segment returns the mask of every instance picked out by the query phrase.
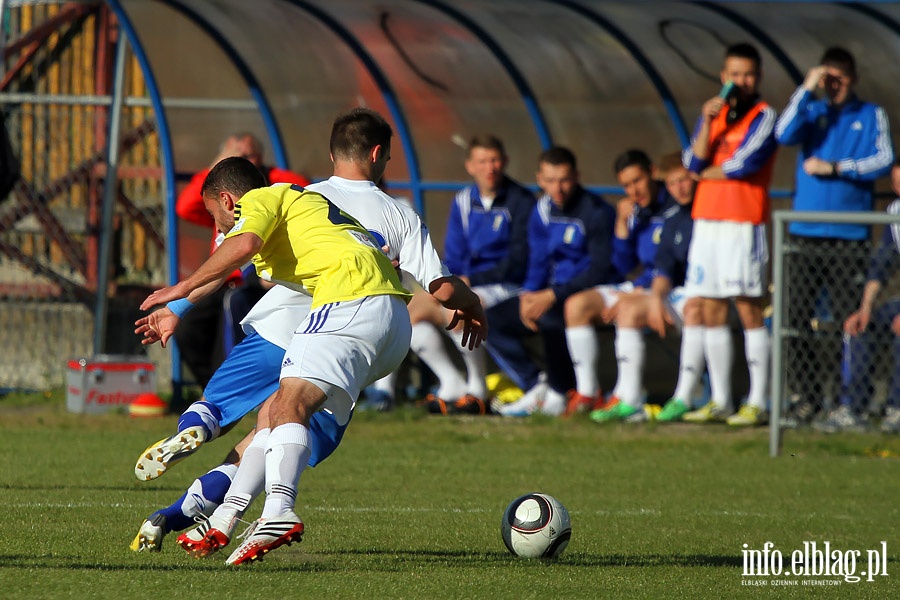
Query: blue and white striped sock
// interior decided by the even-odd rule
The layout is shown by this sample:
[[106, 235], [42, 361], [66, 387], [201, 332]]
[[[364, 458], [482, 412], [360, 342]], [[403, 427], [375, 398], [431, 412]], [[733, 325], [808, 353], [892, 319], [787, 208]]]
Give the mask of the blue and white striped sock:
[[190, 427], [199, 426], [203, 427], [207, 435], [206, 441], [208, 442], [218, 437], [220, 433], [220, 427], [219, 423], [222, 418], [221, 412], [216, 406], [205, 400], [201, 400], [193, 403], [183, 412], [178, 421], [178, 431], [182, 431]]

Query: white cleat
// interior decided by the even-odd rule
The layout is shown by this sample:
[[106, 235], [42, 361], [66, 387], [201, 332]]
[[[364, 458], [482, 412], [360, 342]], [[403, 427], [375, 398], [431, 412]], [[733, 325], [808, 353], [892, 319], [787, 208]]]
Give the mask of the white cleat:
[[148, 447], [140, 456], [135, 466], [135, 475], [138, 480], [147, 481], [154, 479], [162, 475], [170, 467], [191, 455], [206, 441], [206, 432], [201, 426], [193, 426], [185, 429], [170, 437], [159, 441]]
[[302, 522], [292, 511], [276, 518], [262, 519], [255, 520], [241, 536], [245, 539], [236, 550], [225, 560], [227, 565], [239, 565], [245, 562], [259, 561], [270, 551], [282, 546], [301, 541], [304, 530], [304, 526]]

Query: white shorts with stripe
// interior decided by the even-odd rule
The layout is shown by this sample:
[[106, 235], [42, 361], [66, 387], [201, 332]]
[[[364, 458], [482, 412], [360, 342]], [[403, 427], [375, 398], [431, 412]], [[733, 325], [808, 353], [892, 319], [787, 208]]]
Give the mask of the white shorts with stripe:
[[411, 328], [408, 310], [402, 298], [392, 295], [377, 295], [356, 300], [326, 304], [311, 311], [295, 332], [282, 362], [281, 379], [295, 377], [312, 382], [326, 393], [327, 399], [323, 408], [333, 413], [339, 424], [347, 423], [361, 389], [395, 370], [407, 355], [411, 336]]
[[609, 308], [615, 305], [622, 294], [628, 294], [633, 293], [635, 289], [632, 282], [627, 281], [619, 284], [605, 284], [593, 287], [593, 290], [601, 296], [605, 307]]
[[[622, 294], [632, 294], [637, 293], [644, 294], [649, 296], [651, 290], [644, 288], [636, 291], [632, 282], [625, 282], [620, 284], [609, 284], [595, 287], [593, 290], [602, 296], [605, 306], [611, 307], [618, 303], [618, 301]], [[684, 287], [680, 286], [671, 290], [666, 298], [666, 309], [674, 319], [676, 327], [681, 327], [683, 323], [685, 306], [689, 297], [686, 293]]]
[[723, 221], [695, 220], [688, 258], [688, 272], [686, 288], [687, 295], [708, 298], [762, 297], [766, 289], [766, 271], [768, 260], [766, 225]]

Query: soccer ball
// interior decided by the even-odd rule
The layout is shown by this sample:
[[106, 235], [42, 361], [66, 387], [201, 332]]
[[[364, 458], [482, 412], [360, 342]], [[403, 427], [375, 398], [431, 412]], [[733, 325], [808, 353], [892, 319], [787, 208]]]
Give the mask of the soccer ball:
[[557, 558], [568, 545], [571, 535], [571, 522], [567, 509], [556, 499], [548, 495], [540, 493], [531, 493], [515, 499], [506, 509], [501, 524], [501, 535], [508, 550], [515, 555], [527, 558]]

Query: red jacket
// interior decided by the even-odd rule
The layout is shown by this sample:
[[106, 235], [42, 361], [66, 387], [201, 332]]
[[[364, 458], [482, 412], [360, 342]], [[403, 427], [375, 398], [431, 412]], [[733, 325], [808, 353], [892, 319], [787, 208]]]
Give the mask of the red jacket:
[[[176, 213], [179, 218], [195, 224], [213, 229], [210, 254], [216, 250], [215, 240], [216, 236], [214, 220], [206, 209], [201, 194], [203, 184], [210, 170], [207, 167], [194, 175], [178, 196], [176, 203]], [[276, 183], [288, 183], [300, 185], [304, 187], [309, 185], [309, 180], [302, 176], [293, 172], [275, 167], [266, 167], [265, 174], [269, 184]], [[241, 272], [238, 268], [230, 277], [229, 281], [239, 281], [241, 277]]]

